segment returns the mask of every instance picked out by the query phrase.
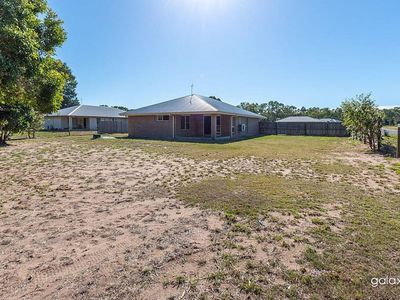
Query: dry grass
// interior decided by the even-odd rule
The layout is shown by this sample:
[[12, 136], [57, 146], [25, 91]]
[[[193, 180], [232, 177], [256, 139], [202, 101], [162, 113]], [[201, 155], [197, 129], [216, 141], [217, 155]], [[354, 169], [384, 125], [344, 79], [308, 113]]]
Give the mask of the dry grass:
[[[399, 194], [385, 193], [370, 195], [348, 184], [330, 184], [326, 182], [268, 176], [243, 175], [233, 179], [214, 178], [205, 180], [182, 189], [181, 198], [187, 202], [209, 208], [223, 211], [231, 220], [238, 216], [246, 216], [249, 229], [245, 230], [238, 230], [238, 224], [233, 224], [233, 230], [250, 233], [260, 230], [259, 219], [265, 224], [262, 232], [269, 229], [271, 220], [279, 223], [283, 226], [304, 227], [300, 237], [304, 247], [303, 256], [298, 258], [299, 267], [295, 270], [280, 270], [279, 274], [296, 289], [296, 298], [300, 295], [312, 295], [318, 298], [367, 298], [373, 296], [377, 298], [392, 298], [400, 291], [400, 287], [373, 289], [370, 283], [371, 278], [385, 274], [399, 274], [398, 259], [400, 240], [400, 211]], [[296, 232], [285, 232], [275, 237], [275, 241], [282, 241], [283, 246], [292, 250]], [[261, 274], [257, 279], [261, 292], [268, 292], [267, 278], [269, 274]], [[282, 217], [274, 219], [272, 213], [278, 213], [293, 217], [286, 220]], [[280, 297], [286, 296], [278, 293]]]
[[10, 147], [0, 148], [0, 185], [7, 188], [0, 190], [0, 298], [79, 298], [185, 299], [332, 298], [395, 298], [399, 290], [394, 286], [371, 288], [369, 281], [372, 276], [398, 275], [399, 233], [399, 190], [398, 161], [369, 153], [364, 147], [344, 138], [290, 137], [282, 136], [264, 137], [227, 144], [185, 143], [126, 139], [92, 140], [90, 135], [75, 135], [40, 133], [38, 140], [13, 140]]

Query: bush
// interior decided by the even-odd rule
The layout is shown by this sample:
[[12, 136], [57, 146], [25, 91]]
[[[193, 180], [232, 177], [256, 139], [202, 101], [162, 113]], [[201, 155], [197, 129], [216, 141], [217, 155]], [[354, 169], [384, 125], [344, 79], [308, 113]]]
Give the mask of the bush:
[[382, 137], [381, 129], [383, 125], [383, 114], [377, 107], [372, 99], [370, 94], [366, 95], [362, 94], [355, 96], [357, 97], [344, 101], [341, 106], [343, 113], [343, 123], [347, 128], [347, 129], [353, 137], [368, 144], [373, 151], [381, 149]]

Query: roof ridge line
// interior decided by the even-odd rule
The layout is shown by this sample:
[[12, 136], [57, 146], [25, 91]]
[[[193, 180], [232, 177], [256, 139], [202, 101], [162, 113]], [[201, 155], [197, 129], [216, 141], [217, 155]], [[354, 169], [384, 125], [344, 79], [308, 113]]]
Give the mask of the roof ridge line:
[[212, 107], [214, 111], [218, 111], [218, 109], [214, 106], [203, 99], [202, 98], [202, 97], [206, 97], [207, 96], [196, 95], [198, 94], [194, 94], [191, 96], [195, 96], [203, 102], [210, 106], [211, 106], [211, 109]]
[[73, 114], [71, 113], [73, 113], [77, 110], [83, 105], [81, 104], [79, 104], [77, 108], [74, 109], [74, 110], [67, 114], [69, 116]]

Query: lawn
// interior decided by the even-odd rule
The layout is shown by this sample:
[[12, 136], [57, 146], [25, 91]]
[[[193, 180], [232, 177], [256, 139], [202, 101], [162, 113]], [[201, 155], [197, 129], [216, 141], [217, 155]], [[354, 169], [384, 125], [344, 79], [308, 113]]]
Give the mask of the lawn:
[[[400, 241], [400, 206], [398, 193], [367, 193], [347, 183], [330, 183], [318, 180], [306, 180], [299, 178], [286, 179], [278, 176], [242, 175], [233, 179], [221, 178], [207, 179], [182, 189], [180, 196], [184, 201], [207, 208], [223, 211], [227, 219], [231, 220], [233, 235], [239, 236], [245, 234], [248, 239], [261, 240], [268, 243], [280, 242], [279, 246], [294, 251], [299, 247], [303, 248], [303, 254], [297, 258], [297, 268], [286, 268], [283, 259], [278, 259], [283, 265], [280, 271], [285, 279], [292, 284], [292, 291], [290, 295], [282, 291], [275, 291], [274, 297], [289, 296], [295, 298], [305, 294], [319, 299], [324, 298], [393, 298], [400, 289], [392, 287], [372, 288], [370, 282], [371, 278], [389, 274], [399, 274], [400, 268], [397, 263]], [[253, 279], [262, 292], [269, 293], [262, 283], [268, 280], [268, 274], [262, 272], [263, 264], [253, 267], [259, 275]], [[235, 282], [235, 276], [232, 269], [226, 268], [227, 281]], [[265, 236], [260, 235], [260, 219], [262, 222], [261, 233], [269, 228], [275, 228]], [[283, 229], [275, 229], [277, 222]], [[241, 222], [236, 220], [242, 216]]]
[[382, 128], [386, 129], [390, 129], [395, 130], [399, 127], [397, 126], [385, 126]]
[[85, 144], [106, 146], [128, 148], [138, 148], [153, 153], [165, 155], [177, 155], [199, 160], [214, 159], [221, 160], [242, 157], [253, 157], [269, 159], [285, 159], [289, 160], [304, 159], [323, 158], [330, 153], [352, 151], [358, 143], [346, 138], [326, 137], [294, 136], [290, 137], [281, 135], [275, 135], [267, 136], [227, 143], [182, 142], [149, 140], [143, 139], [129, 139], [122, 135], [112, 135], [117, 138], [113, 140], [101, 139], [92, 142], [90, 133], [80, 132], [72, 132], [72, 136], [69, 136], [67, 132], [52, 133], [46, 132], [41, 132], [37, 135], [42, 139], [70, 140], [76, 143]]
[[399, 161], [371, 153], [366, 147], [346, 138], [270, 136], [228, 143], [190, 143], [127, 139], [122, 134], [113, 139], [92, 140], [91, 135], [42, 132], [36, 140], [14, 139], [9, 147], [0, 148], [0, 185], [7, 188], [0, 190], [0, 259], [2, 263], [0, 287], [0, 297], [73, 298], [110, 298], [223, 299], [276, 298], [307, 299], [335, 298], [340, 299], [395, 298], [399, 291], [399, 286], [371, 287], [372, 277], [399, 276], [398, 258], [400, 251], [400, 184]]

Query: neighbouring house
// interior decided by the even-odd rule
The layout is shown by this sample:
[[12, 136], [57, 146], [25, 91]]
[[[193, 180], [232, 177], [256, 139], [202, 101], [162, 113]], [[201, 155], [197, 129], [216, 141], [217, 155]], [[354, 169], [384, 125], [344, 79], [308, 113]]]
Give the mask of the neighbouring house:
[[127, 118], [120, 114], [125, 111], [111, 107], [99, 106], [83, 105], [79, 105], [58, 110], [57, 112], [45, 116], [45, 129], [50, 130], [88, 130], [93, 131], [98, 130], [101, 123], [121, 124], [125, 123], [125, 129], [127, 126]]
[[318, 119], [306, 116], [293, 116], [278, 120], [273, 124], [262, 124], [260, 128], [262, 133], [271, 134], [299, 135], [320, 136], [337, 136], [341, 137], [348, 136], [348, 132], [342, 122], [338, 120], [329, 118]]
[[244, 137], [255, 136], [259, 134], [259, 122], [263, 116], [247, 111], [221, 101], [207, 97], [198, 95], [190, 95], [175, 99], [144, 107], [123, 113], [123, 115], [128, 116], [128, 131], [129, 137], [136, 138], [177, 139], [191, 138], [208, 139], [234, 139]]
[[286, 118], [278, 120], [275, 122], [282, 123], [291, 123], [295, 122], [300, 123], [308, 123], [312, 122], [325, 123], [341, 123], [341, 121], [334, 119], [330, 118], [326, 118], [318, 119], [307, 116], [291, 116]]

